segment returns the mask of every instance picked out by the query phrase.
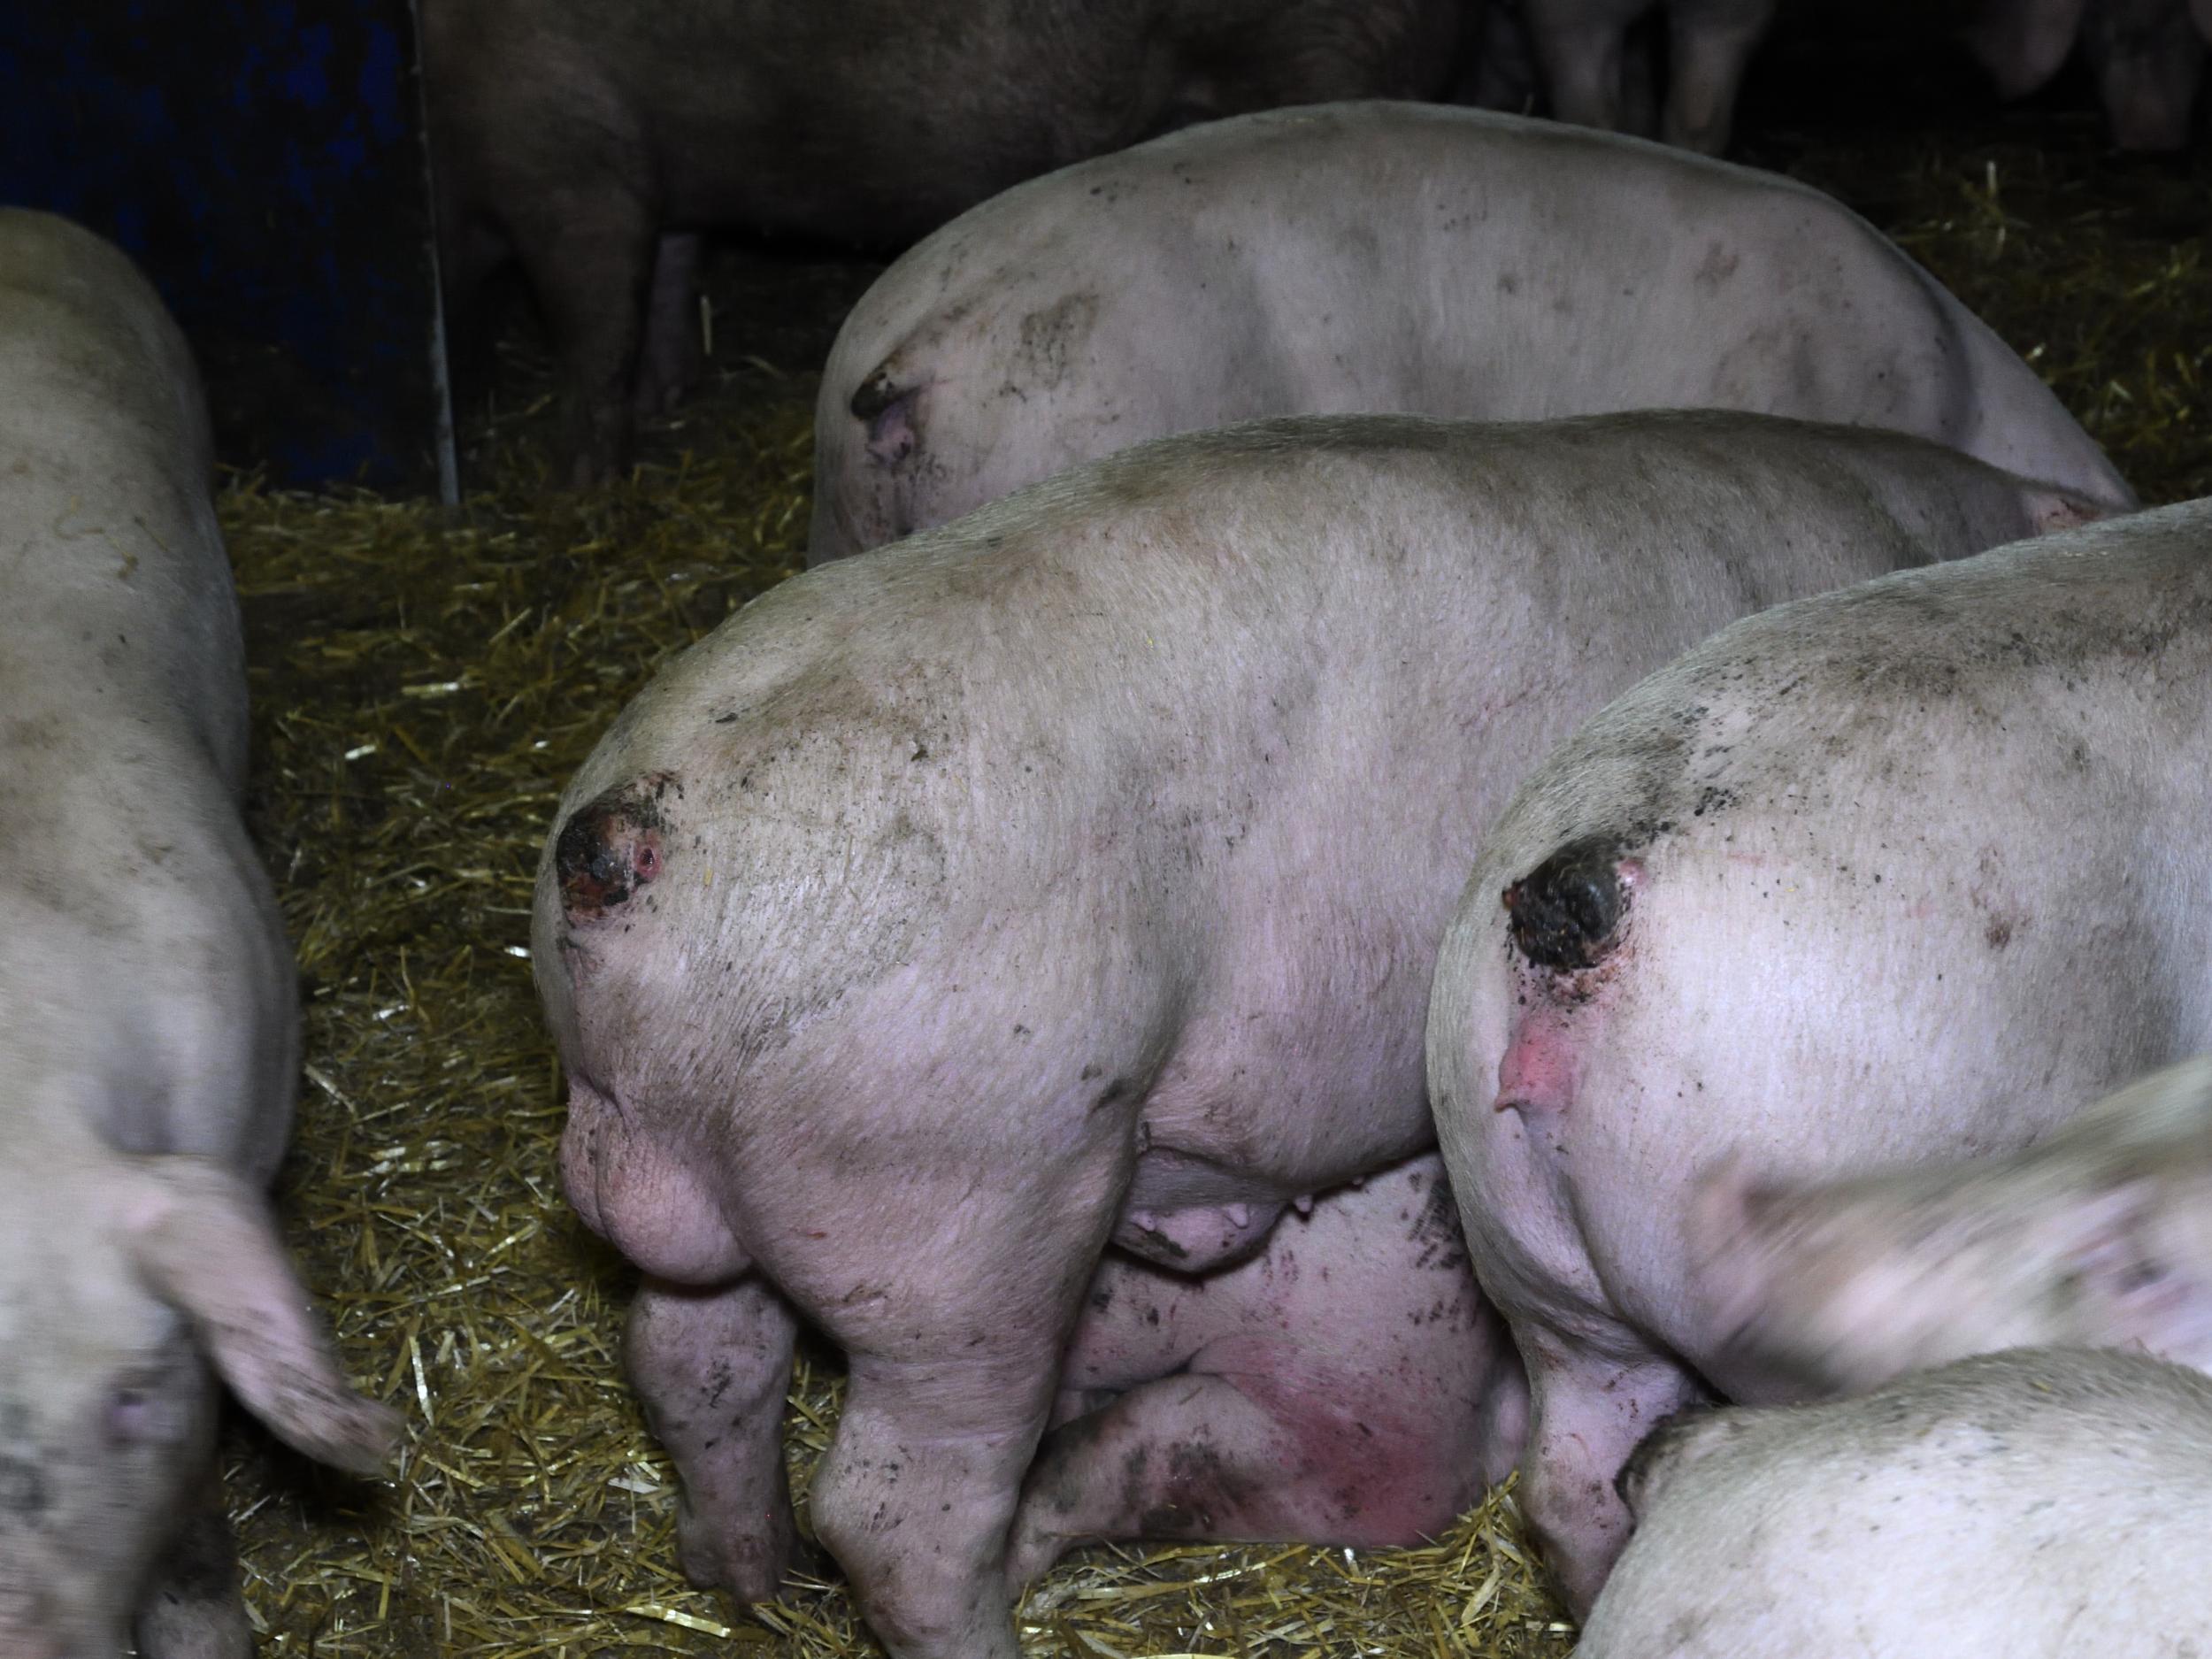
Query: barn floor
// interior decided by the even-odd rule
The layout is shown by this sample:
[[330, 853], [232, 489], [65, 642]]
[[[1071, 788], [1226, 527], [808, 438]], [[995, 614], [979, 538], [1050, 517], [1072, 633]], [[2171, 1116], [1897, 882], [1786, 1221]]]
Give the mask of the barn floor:
[[[280, 1202], [311, 1283], [328, 1300], [353, 1373], [409, 1414], [414, 1440], [397, 1480], [356, 1485], [309, 1468], [244, 1422], [229, 1430], [225, 1461], [264, 1651], [285, 1655], [553, 1655], [874, 1653], [835, 1581], [806, 1580], [776, 1607], [745, 1609], [689, 1590], [674, 1570], [672, 1482], [618, 1373], [616, 1348], [626, 1271], [570, 1217], [553, 1176], [562, 1107], [528, 973], [526, 911], [536, 856], [561, 784], [656, 664], [802, 561], [814, 371], [841, 315], [879, 265], [794, 253], [724, 250], [713, 269], [716, 380], [679, 416], [653, 428], [635, 480], [586, 497], [545, 495], [548, 376], [523, 327], [503, 347], [494, 394], [467, 414], [473, 498], [459, 514], [363, 495], [287, 495], [236, 482], [222, 504], [247, 615], [257, 715], [256, 828], [280, 883], [307, 995], [307, 1081]], [[1745, 111], [1743, 156], [1833, 189], [1901, 241], [2036, 364], [2152, 503], [2212, 493], [2212, 431], [2200, 412], [2212, 358], [2205, 230], [2212, 159], [2150, 164], [2108, 157], [2078, 79], [2025, 109], [1999, 112], [1943, 65], [1858, 58], [1832, 39], [1774, 56]], [[1057, 1571], [1019, 1617], [1032, 1654], [1563, 1655], [1571, 1634], [1534, 1583], [1508, 1495], [1498, 1497], [1433, 1549], [1362, 1554], [1276, 1548], [1094, 1552]], [[834, 1418], [833, 1363], [810, 1363], [795, 1396], [794, 1459], [803, 1475]], [[1872, 86], [1883, 106], [1852, 107], [1841, 89]]]

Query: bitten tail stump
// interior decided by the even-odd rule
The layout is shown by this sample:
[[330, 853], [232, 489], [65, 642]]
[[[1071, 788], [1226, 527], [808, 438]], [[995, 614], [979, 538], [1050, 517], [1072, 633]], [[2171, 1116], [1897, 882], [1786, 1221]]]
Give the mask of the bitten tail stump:
[[607, 790], [572, 815], [557, 839], [554, 859], [564, 912], [571, 921], [592, 921], [626, 903], [639, 888], [657, 880], [664, 869], [668, 803], [682, 797], [682, 786], [673, 774], [660, 772], [626, 781]]
[[1618, 935], [1640, 867], [1609, 840], [1590, 839], [1568, 844], [1504, 889], [1501, 899], [1509, 916], [1509, 930], [1516, 946], [1532, 964], [1565, 973], [1594, 966], [1609, 952]]

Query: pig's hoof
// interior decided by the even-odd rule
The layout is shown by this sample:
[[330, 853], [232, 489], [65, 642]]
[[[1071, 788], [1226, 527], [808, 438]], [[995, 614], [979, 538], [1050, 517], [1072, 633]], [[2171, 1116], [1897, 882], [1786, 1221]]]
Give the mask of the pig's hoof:
[[1007, 1579], [1018, 1594], [1045, 1576], [1073, 1544], [1073, 1540], [1048, 1531], [1026, 1517], [1018, 1520], [1008, 1552]]
[[1509, 915], [1509, 930], [1516, 946], [1532, 963], [1562, 972], [1573, 972], [1595, 965], [1610, 949], [1628, 904], [1632, 867], [1613, 841], [1593, 839], [1568, 844], [1504, 890], [1502, 900]]
[[626, 902], [640, 887], [651, 884], [664, 872], [666, 856], [667, 806], [671, 795], [680, 800], [683, 787], [672, 773], [660, 772], [617, 785], [576, 811], [563, 826], [555, 845], [555, 867], [565, 913], [572, 922], [595, 919]]
[[789, 1522], [750, 1534], [718, 1529], [687, 1512], [680, 1515], [678, 1532], [679, 1563], [687, 1580], [697, 1589], [726, 1591], [743, 1602], [776, 1601], [783, 1593], [786, 1577], [794, 1570], [814, 1571], [822, 1564], [818, 1555], [797, 1537]]

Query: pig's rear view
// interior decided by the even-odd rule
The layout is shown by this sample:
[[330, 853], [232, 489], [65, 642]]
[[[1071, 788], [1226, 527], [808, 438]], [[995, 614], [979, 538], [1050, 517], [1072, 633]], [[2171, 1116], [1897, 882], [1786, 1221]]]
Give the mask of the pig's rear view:
[[1731, 1399], [1779, 1398], [1802, 1385], [1731, 1350], [1702, 1320], [1681, 1239], [1699, 1175], [1733, 1155], [1785, 1179], [2016, 1148], [2054, 1128], [2109, 1082], [2212, 1044], [2212, 824], [2205, 811], [2212, 760], [2212, 502], [2133, 515], [1784, 607], [1729, 627], [1609, 707], [1534, 772], [1488, 833], [1434, 977], [1429, 1050], [1439, 1131], [1480, 1272], [1530, 1359], [1535, 1420], [1523, 1467], [1528, 1514], [1577, 1600], [1594, 1594], [1625, 1525], [1609, 1481], [1653, 1420], [1714, 1387]]
[[2202, 1571], [2203, 1540], [2212, 1529], [2212, 1381], [2144, 1356], [2057, 1348], [2012, 1350], [1909, 1377], [1870, 1397], [1816, 1408], [1719, 1410], [1669, 1423], [1640, 1446], [1620, 1482], [1638, 1527], [1575, 1649], [1580, 1659], [2064, 1659], [2092, 1650], [2136, 1655], [2193, 1654], [2212, 1625], [2212, 1582]]
[[246, 697], [235, 605], [207, 489], [212, 457], [189, 351], [151, 290], [119, 253], [64, 220], [10, 210], [0, 222], [0, 551], [11, 580], [0, 624], [0, 791], [19, 852], [0, 872], [0, 1653], [110, 1659], [134, 1633], [145, 1659], [242, 1659], [251, 1647], [210, 1460], [218, 1397], [208, 1361], [249, 1409], [299, 1449], [351, 1468], [376, 1467], [393, 1434], [389, 1416], [347, 1391], [259, 1196], [284, 1150], [296, 1050], [292, 966], [270, 886], [241, 824]]

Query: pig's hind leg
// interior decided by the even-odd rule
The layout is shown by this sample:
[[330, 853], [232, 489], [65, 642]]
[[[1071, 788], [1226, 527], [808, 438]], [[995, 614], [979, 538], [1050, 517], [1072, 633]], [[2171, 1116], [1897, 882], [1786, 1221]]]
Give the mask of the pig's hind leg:
[[1515, 1335], [1528, 1369], [1532, 1410], [1519, 1492], [1522, 1508], [1563, 1598], [1578, 1618], [1586, 1615], [1629, 1534], [1632, 1518], [1615, 1485], [1619, 1472], [1638, 1443], [1667, 1417], [1712, 1398], [1699, 1380], [1671, 1358], [1653, 1353], [1626, 1330], [1597, 1340], [1588, 1330], [1570, 1337], [1532, 1324], [1516, 1324]]
[[1710, 155], [1720, 155], [1729, 145], [1735, 104], [1748, 59], [1771, 23], [1773, 0], [1679, 0], [1670, 12], [1671, 42], [1669, 84], [1661, 134], [1666, 142]]
[[[564, 377], [565, 430], [572, 487], [606, 483], [626, 468], [632, 454], [633, 411], [649, 294], [658, 242], [656, 204], [632, 180], [633, 157], [579, 156], [575, 170], [557, 182], [543, 182], [510, 212], [513, 241], [554, 342]], [[602, 135], [606, 149], [621, 148], [613, 135]]]
[[133, 1632], [141, 1659], [250, 1659], [253, 1650], [252, 1632], [242, 1596], [234, 1540], [211, 1469], [204, 1487], [156, 1569], [138, 1610]]
[[653, 1432], [676, 1464], [682, 1487], [679, 1513], [679, 1556], [687, 1578], [697, 1586], [726, 1588], [745, 1601], [773, 1598], [798, 1548], [780, 1431], [797, 1322], [780, 1296], [752, 1276], [730, 1287], [700, 1291], [647, 1279], [632, 1306], [626, 1337], [626, 1364]]
[[1410, 1544], [1438, 1533], [1509, 1469], [1525, 1416], [1525, 1388], [1502, 1325], [1472, 1282], [1439, 1161], [1431, 1156], [1319, 1200], [1310, 1217], [1286, 1214], [1259, 1258], [1196, 1281], [1118, 1257], [1101, 1271], [1063, 1378], [1064, 1389], [1122, 1387], [1109, 1405], [1057, 1427], [1033, 1465], [1014, 1531], [1010, 1578], [1033, 1578], [1078, 1542], [1128, 1539], [1301, 1541], [1365, 1547]]
[[657, 416], [673, 409], [703, 376], [706, 365], [699, 314], [703, 238], [698, 233], [670, 233], [658, 237], [645, 315], [643, 338], [635, 380], [634, 410], [640, 416]]

